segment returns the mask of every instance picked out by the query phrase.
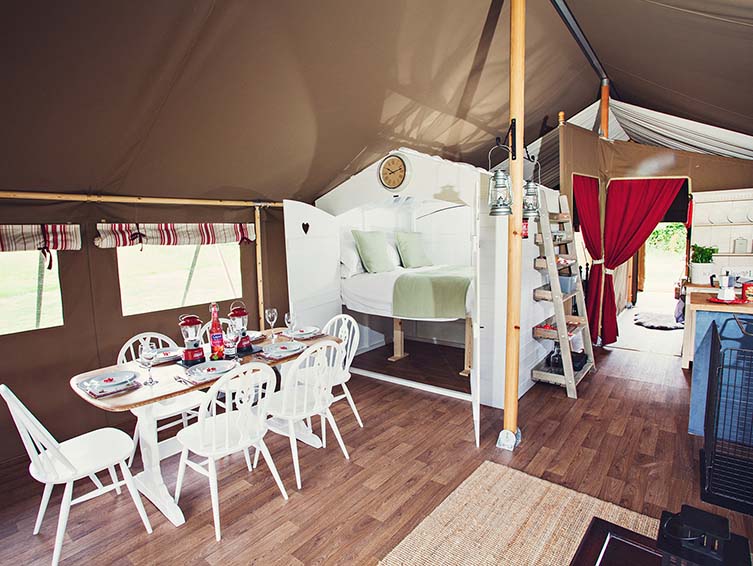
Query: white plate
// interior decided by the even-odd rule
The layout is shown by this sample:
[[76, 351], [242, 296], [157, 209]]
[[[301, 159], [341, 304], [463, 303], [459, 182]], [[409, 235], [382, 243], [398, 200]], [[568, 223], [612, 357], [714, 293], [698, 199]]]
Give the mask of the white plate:
[[263, 336], [263, 333], [259, 331], [252, 330], [248, 330], [247, 332], [247, 336], [251, 341], [255, 341]]
[[306, 346], [300, 343], [292, 341], [287, 341], [274, 344], [269, 344], [263, 347], [263, 353], [268, 356], [275, 357], [286, 357], [303, 351]]
[[[315, 326], [306, 326], [295, 330], [292, 334], [292, 336], [297, 337], [306, 337], [313, 336], [320, 333], [320, 328]], [[286, 331], [287, 334], [290, 331]]]
[[725, 224], [729, 223], [728, 217], [726, 213], [718, 208], [710, 210], [708, 218], [708, 223], [716, 225]]
[[86, 387], [89, 389], [101, 389], [122, 386], [128, 384], [137, 378], [137, 373], [133, 371], [120, 370], [122, 371], [113, 371], [102, 374], [91, 379], [86, 382]]
[[215, 361], [209, 361], [198, 364], [187, 369], [186, 374], [192, 377], [208, 378], [209, 377], [222, 375], [237, 366], [236, 362], [231, 360], [219, 360]]
[[170, 347], [168, 348], [161, 348], [156, 350], [154, 358], [153, 363], [161, 363], [168, 360], [180, 358], [182, 353], [182, 349], [178, 347]]

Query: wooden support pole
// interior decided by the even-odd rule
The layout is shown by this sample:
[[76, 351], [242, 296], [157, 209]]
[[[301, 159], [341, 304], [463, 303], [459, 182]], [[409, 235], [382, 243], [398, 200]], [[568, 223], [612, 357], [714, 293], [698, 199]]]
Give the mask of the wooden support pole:
[[255, 242], [256, 270], [257, 278], [257, 293], [258, 303], [259, 329], [264, 331], [265, 325], [265, 313], [263, 279], [262, 246], [262, 238], [261, 215], [259, 207], [255, 207], [254, 211], [255, 233], [256, 237]]
[[473, 349], [472, 318], [466, 316], [465, 323], [464, 359], [464, 369], [459, 374], [464, 377], [469, 377], [471, 372], [473, 353]]
[[609, 102], [610, 84], [609, 79], [606, 78], [601, 80], [600, 99], [600, 135], [605, 138], [609, 138]]
[[516, 434], [518, 426], [518, 391], [520, 348], [520, 319], [522, 252], [522, 198], [524, 179], [524, 92], [525, 70], [525, 0], [511, 0], [510, 9], [510, 45], [509, 96], [510, 119], [516, 119], [515, 148], [517, 159], [510, 159], [510, 175], [513, 193], [513, 214], [509, 217], [508, 230], [508, 265], [506, 340], [504, 415], [504, 429]]
[[396, 362], [408, 356], [408, 353], [405, 352], [404, 343], [404, 337], [403, 320], [398, 318], [393, 318], [393, 356], [388, 357], [388, 361], [392, 362]]

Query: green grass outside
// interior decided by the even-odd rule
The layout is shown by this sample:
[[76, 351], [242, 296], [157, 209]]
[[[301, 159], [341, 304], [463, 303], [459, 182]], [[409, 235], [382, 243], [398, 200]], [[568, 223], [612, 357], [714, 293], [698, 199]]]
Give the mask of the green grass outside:
[[[175, 246], [171, 247], [145, 246], [142, 252], [137, 246], [117, 249], [123, 314], [130, 315], [176, 308], [184, 305], [197, 305], [236, 298], [242, 295], [240, 264], [240, 250], [238, 244], [221, 244], [201, 247], [189, 290], [183, 303], [183, 298], [189, 271], [196, 248], [192, 246]], [[8, 252], [0, 254], [0, 335], [21, 332], [35, 329], [38, 273], [40, 253], [35, 251], [23, 252]], [[63, 324], [57, 256], [53, 251], [53, 270], [44, 269], [42, 304], [39, 329]], [[226, 272], [222, 259], [227, 267]]]

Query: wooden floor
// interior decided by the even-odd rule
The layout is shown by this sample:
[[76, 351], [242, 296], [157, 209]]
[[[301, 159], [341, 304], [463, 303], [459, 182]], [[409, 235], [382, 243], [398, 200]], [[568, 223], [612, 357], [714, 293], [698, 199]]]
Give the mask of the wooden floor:
[[359, 355], [353, 361], [352, 367], [379, 373], [385, 373], [392, 376], [470, 394], [470, 378], [458, 375], [464, 366], [464, 350], [460, 348], [405, 340], [405, 348], [409, 356], [396, 362], [391, 362], [386, 359], [393, 354], [392, 343]]
[[[538, 384], [522, 399], [519, 411], [524, 442], [511, 454], [494, 448], [502, 411], [482, 409], [482, 448], [474, 447], [470, 409], [467, 403], [355, 376], [350, 386], [366, 426], [360, 430], [345, 403], [338, 404], [334, 412], [352, 457], [348, 463], [333, 442], [324, 451], [300, 446], [303, 489], [296, 492], [288, 440], [269, 435], [269, 447], [291, 496], [287, 503], [281, 498], [265, 465], [248, 474], [242, 456], [227, 458], [219, 468], [223, 541], [214, 541], [209, 491], [206, 480], [188, 469], [181, 502], [188, 523], [177, 529], [146, 503], [155, 533], [146, 535], [127, 495], [110, 494], [72, 508], [63, 554], [63, 564], [373, 564], [383, 557], [484, 460], [491, 460], [656, 517], [663, 508], [678, 509], [683, 501], [711, 509], [699, 501], [698, 442], [687, 435], [688, 384], [676, 357], [615, 350], [598, 352], [599, 371], [581, 382], [578, 401], [569, 400], [561, 388]], [[20, 466], [1, 469], [0, 564], [49, 564], [62, 489], [56, 488], [40, 536], [31, 535], [41, 489]], [[753, 518], [717, 509], [731, 518], [733, 530], [753, 538]], [[171, 490], [175, 482], [176, 456], [162, 463]], [[90, 488], [83, 481], [78, 494]]]

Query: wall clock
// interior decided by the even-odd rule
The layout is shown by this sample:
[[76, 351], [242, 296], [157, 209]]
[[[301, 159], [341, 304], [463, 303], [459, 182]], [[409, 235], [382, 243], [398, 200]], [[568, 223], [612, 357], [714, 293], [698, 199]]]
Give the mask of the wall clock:
[[383, 159], [379, 165], [378, 170], [379, 179], [383, 186], [391, 191], [397, 191], [401, 190], [407, 185], [410, 175], [410, 163], [407, 157], [401, 153], [391, 153]]

